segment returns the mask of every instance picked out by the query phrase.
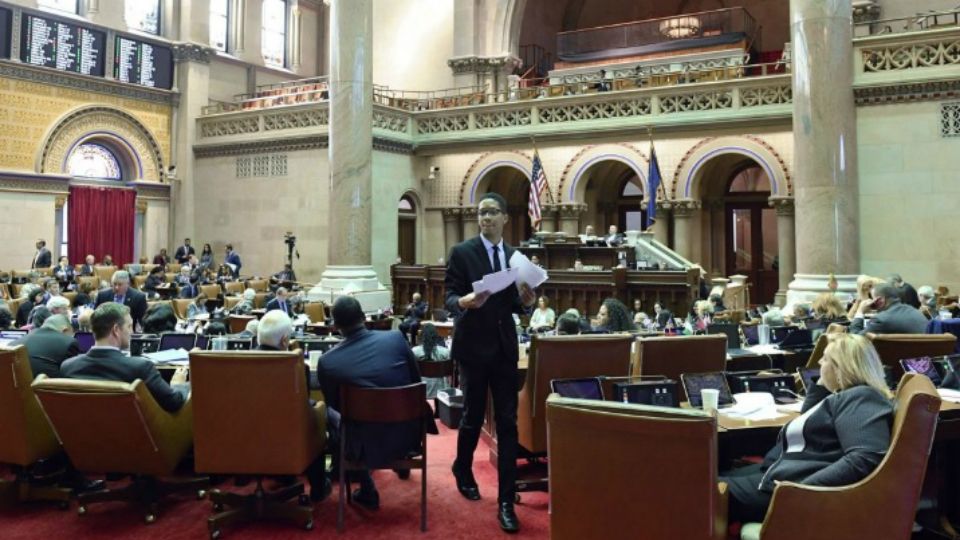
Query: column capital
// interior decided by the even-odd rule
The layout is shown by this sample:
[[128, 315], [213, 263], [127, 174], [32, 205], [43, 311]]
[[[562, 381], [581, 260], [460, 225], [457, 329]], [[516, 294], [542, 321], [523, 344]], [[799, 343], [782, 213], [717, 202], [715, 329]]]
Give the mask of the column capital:
[[449, 208], [443, 208], [441, 212], [444, 220], [447, 221], [456, 221], [460, 216], [463, 212], [461, 208], [455, 207]]
[[502, 56], [486, 57], [474, 55], [459, 56], [448, 59], [447, 63], [455, 75], [459, 74], [480, 73], [490, 73], [500, 71], [508, 73], [512, 72], [522, 65], [522, 60], [518, 57], [511, 54]]
[[195, 43], [179, 43], [172, 46], [173, 57], [176, 62], [193, 62], [209, 64], [212, 58], [216, 54], [215, 50], [209, 47]]
[[141, 214], [147, 213], [146, 212], [148, 204], [146, 200], [140, 199], [138, 198], [136, 201], [136, 213]]
[[874, 0], [868, 0], [867, 2], [859, 3], [853, 6], [853, 20], [855, 24], [870, 22], [875, 21], [880, 19], [881, 11], [881, 6]]
[[579, 218], [587, 209], [587, 205], [580, 203], [563, 203], [556, 206], [559, 214], [562, 218]]
[[465, 220], [469, 219], [473, 219], [477, 217], [478, 213], [478, 209], [475, 207], [461, 207], [460, 211]]
[[701, 203], [699, 200], [689, 199], [681, 199], [672, 201], [672, 210], [676, 218], [688, 218], [693, 215], [693, 213], [701, 208]]
[[795, 213], [795, 203], [793, 198], [787, 197], [771, 197], [768, 202], [771, 207], [775, 208], [778, 216], [793, 216]]
[[541, 207], [541, 214], [543, 217], [550, 216], [556, 216], [559, 212], [559, 205], [553, 204], [543, 204]]

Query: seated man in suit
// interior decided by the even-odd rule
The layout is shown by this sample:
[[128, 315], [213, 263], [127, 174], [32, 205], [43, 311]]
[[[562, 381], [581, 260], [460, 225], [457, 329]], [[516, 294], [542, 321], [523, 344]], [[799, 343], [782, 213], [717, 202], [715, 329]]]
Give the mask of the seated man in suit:
[[609, 228], [608, 235], [603, 239], [608, 247], [618, 247], [624, 243], [624, 238], [623, 234], [619, 233], [616, 225], [611, 225]]
[[124, 305], [128, 307], [135, 326], [140, 327], [147, 308], [147, 303], [145, 295], [141, 292], [130, 287], [130, 277], [127, 271], [120, 270], [115, 272], [112, 276], [111, 280], [112, 288], [103, 290], [98, 293], [95, 304], [98, 307], [103, 304], [109, 302], [115, 302]]
[[266, 311], [269, 312], [273, 310], [280, 310], [289, 316], [292, 316], [292, 312], [290, 303], [288, 300], [288, 293], [287, 289], [283, 287], [279, 287], [276, 292], [276, 296], [266, 304]]
[[74, 267], [69, 264], [68, 257], [63, 256], [59, 259], [58, 264], [54, 269], [54, 275], [64, 288], [69, 283], [73, 281], [75, 273]]
[[[923, 334], [926, 330], [927, 320], [919, 310], [901, 302], [900, 291], [895, 285], [883, 282], [875, 285], [871, 290], [871, 302], [861, 302], [849, 328], [849, 332], [855, 334], [873, 333], [884, 334]], [[870, 320], [865, 322], [864, 311], [872, 308], [876, 310], [876, 315]]]
[[93, 254], [88, 254], [85, 258], [85, 263], [81, 266], [80, 275], [83, 276], [93, 276], [95, 272], [96, 260]]
[[145, 358], [133, 356], [125, 356], [122, 351], [129, 349], [130, 341], [133, 330], [133, 321], [127, 306], [112, 302], [106, 302], [96, 308], [91, 318], [91, 323], [96, 343], [88, 352], [65, 361], [61, 366], [61, 376], [67, 378], [119, 381], [130, 383], [137, 379], [142, 380], [158, 404], [167, 412], [176, 412], [182, 407], [189, 393], [189, 386], [185, 384], [187, 373], [186, 368], [177, 368], [169, 384], [163, 380], [152, 361]]
[[[415, 358], [407, 342], [399, 332], [368, 330], [365, 326], [365, 316], [358, 301], [354, 297], [344, 296], [337, 299], [332, 309], [335, 326], [345, 338], [341, 343], [320, 357], [317, 369], [317, 375], [328, 406], [328, 423], [331, 435], [330, 447], [337, 451], [340, 419], [338, 411], [341, 383], [364, 387], [383, 388], [403, 386], [421, 381]], [[421, 435], [422, 424], [419, 420], [410, 425], [352, 425], [345, 445], [349, 457], [363, 460], [368, 466], [377, 467], [403, 457], [412, 449], [416, 448]], [[379, 495], [368, 470], [358, 476], [360, 488], [353, 493], [354, 501], [369, 509], [378, 509]]]
[[427, 303], [421, 300], [421, 293], [417, 292], [412, 294], [412, 301], [407, 307], [404, 313], [404, 320], [399, 324], [399, 329], [411, 344], [415, 343], [422, 319], [425, 318], [428, 307]]
[[79, 345], [73, 335], [73, 329], [70, 319], [62, 314], [55, 314], [46, 319], [42, 326], [15, 342], [14, 345], [24, 345], [28, 352], [34, 377], [40, 374], [44, 374], [52, 378], [59, 378], [61, 364], [66, 360], [80, 354]]

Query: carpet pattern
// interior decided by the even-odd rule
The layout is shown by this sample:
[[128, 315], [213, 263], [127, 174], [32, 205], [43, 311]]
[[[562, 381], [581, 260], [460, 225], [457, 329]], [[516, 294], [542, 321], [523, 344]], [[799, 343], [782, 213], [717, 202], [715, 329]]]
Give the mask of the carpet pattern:
[[[337, 485], [329, 499], [315, 505], [315, 530], [307, 532], [283, 522], [258, 522], [224, 529], [221, 537], [228, 540], [305, 538], [356, 539], [377, 538], [430, 540], [506, 538], [545, 539], [549, 537], [548, 494], [544, 493], [524, 493], [517, 510], [522, 530], [516, 535], [508, 535], [500, 531], [496, 518], [496, 470], [488, 461], [488, 448], [481, 442], [475, 456], [474, 472], [484, 499], [476, 502], [467, 501], [457, 491], [450, 469], [456, 450], [456, 431], [440, 426], [440, 435], [428, 437], [428, 532], [420, 533], [419, 526], [420, 472], [413, 470], [409, 480], [401, 480], [391, 471], [377, 471], [373, 473], [382, 500], [379, 511], [367, 511], [357, 506], [347, 506], [344, 534], [336, 533]], [[51, 504], [35, 503], [0, 509], [0, 538], [7, 540], [117, 538], [164, 540], [208, 538], [206, 519], [211, 513], [210, 501], [199, 501], [188, 492], [164, 499], [156, 524], [144, 525], [138, 507], [124, 503], [105, 503], [90, 505], [86, 516], [77, 516], [75, 503], [65, 512]], [[228, 481], [218, 487], [223, 490], [249, 492], [253, 487], [236, 488]]]

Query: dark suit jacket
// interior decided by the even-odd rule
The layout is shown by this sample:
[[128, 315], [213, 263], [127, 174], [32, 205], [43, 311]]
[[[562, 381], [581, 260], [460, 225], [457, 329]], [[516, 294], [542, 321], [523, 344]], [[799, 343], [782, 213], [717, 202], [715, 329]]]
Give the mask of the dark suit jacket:
[[50, 250], [45, 247], [39, 250], [39, 257], [35, 256], [35, 260], [31, 260], [31, 268], [47, 268], [52, 266], [52, 256]]
[[75, 276], [75, 271], [73, 266], [68, 265], [65, 269], [62, 269], [58, 266], [54, 268], [54, 276], [60, 281], [73, 281]]
[[61, 366], [61, 376], [67, 378], [118, 381], [130, 383], [137, 379], [143, 381], [158, 404], [167, 412], [175, 412], [183, 406], [189, 391], [186, 386], [171, 387], [160, 375], [152, 361], [139, 357], [128, 357], [116, 349], [94, 347], [86, 353], [67, 360]]
[[[129, 287], [124, 298], [124, 303], [129, 309], [135, 326], [141, 324], [144, 315], [147, 309], [147, 303], [145, 295], [141, 292]], [[114, 291], [111, 289], [100, 290], [97, 295], [95, 305], [99, 306], [104, 303], [114, 301]]]
[[44, 374], [53, 379], [59, 377], [61, 364], [66, 360], [80, 354], [78, 342], [72, 337], [48, 328], [39, 328], [13, 343], [17, 345], [23, 345], [27, 348], [34, 377], [40, 374]]
[[[519, 358], [517, 336], [513, 313], [523, 313], [518, 290], [512, 286], [490, 296], [479, 309], [462, 310], [458, 304], [459, 298], [472, 292], [472, 283], [493, 272], [489, 257], [479, 235], [454, 246], [449, 256], [445, 279], [446, 295], [445, 299], [446, 309], [456, 318], [451, 355], [465, 365], [478, 365], [504, 361], [516, 364]], [[508, 267], [514, 249], [504, 243], [503, 248]]]
[[914, 334], [922, 334], [926, 332], [927, 319], [917, 309], [903, 303], [898, 302], [879, 312], [873, 318], [865, 322], [864, 318], [854, 318], [849, 328], [849, 333], [860, 334], [869, 332], [881, 334], [897, 333]]
[[179, 263], [184, 264], [188, 262], [190, 255], [195, 255], [195, 250], [192, 245], [184, 249], [185, 245], [180, 245], [177, 249], [175, 253], [174, 257]]
[[[327, 405], [338, 411], [341, 384], [349, 384], [362, 387], [381, 388], [403, 386], [421, 381], [414, 355], [402, 334], [396, 331], [373, 331], [363, 328], [349, 335], [339, 344], [320, 357], [317, 369], [317, 375]], [[347, 426], [347, 453], [349, 457], [362, 460], [370, 467], [376, 467], [401, 458], [418, 444], [423, 426], [422, 422], [416, 421], [407, 425], [368, 423]]]
[[15, 323], [16, 327], [21, 327], [27, 324], [29, 316], [34, 307], [34, 303], [28, 300], [22, 303], [19, 307], [16, 314]]
[[93, 265], [82, 264], [80, 274], [82, 276], [93, 276], [95, 273], [95, 269]]
[[[274, 298], [267, 303], [265, 307], [266, 311], [268, 312], [272, 310], [280, 310], [280, 303], [278, 298]], [[289, 297], [285, 302], [286, 311], [285, 311], [288, 316], [292, 316], [292, 309]]]
[[225, 263], [235, 265], [236, 269], [232, 271], [234, 279], [239, 276], [242, 265], [240, 257], [235, 251], [231, 251], [225, 258]]
[[915, 288], [911, 284], [904, 282], [902, 286], [898, 289], [901, 297], [901, 302], [909, 306], [919, 309], [920, 307], [920, 302], [918, 294]]
[[624, 242], [624, 237], [622, 233], [618, 233], [614, 235], [608, 235], [604, 237], [604, 241], [610, 246], [614, 247], [622, 245]]
[[421, 320], [425, 318], [428, 307], [428, 304], [422, 300], [414, 304], [410, 304], [404, 314], [405, 322], [412, 322]]

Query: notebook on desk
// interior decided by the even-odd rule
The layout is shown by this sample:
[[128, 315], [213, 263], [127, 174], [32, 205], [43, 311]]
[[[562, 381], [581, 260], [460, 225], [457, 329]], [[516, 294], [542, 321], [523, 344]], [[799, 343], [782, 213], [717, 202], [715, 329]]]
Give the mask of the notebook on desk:
[[691, 406], [697, 408], [702, 408], [702, 402], [701, 391], [704, 389], [714, 389], [719, 391], [718, 406], [723, 407], [733, 405], [734, 401], [732, 395], [729, 385], [725, 376], [722, 372], [711, 372], [707, 373], [681, 374], [681, 380], [688, 399]]

